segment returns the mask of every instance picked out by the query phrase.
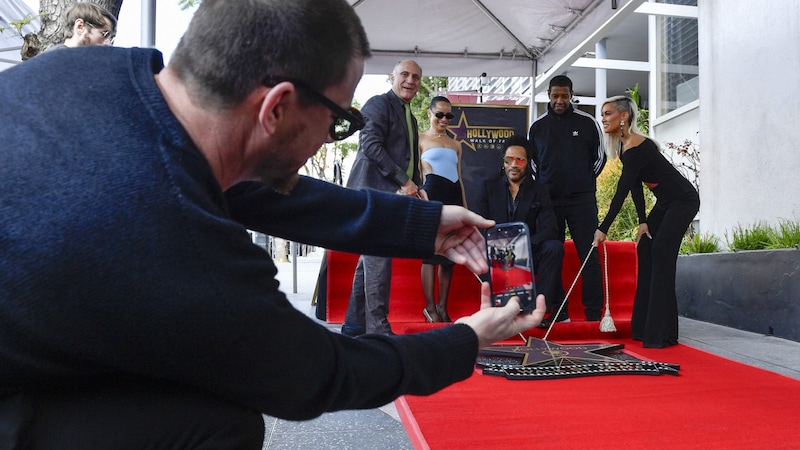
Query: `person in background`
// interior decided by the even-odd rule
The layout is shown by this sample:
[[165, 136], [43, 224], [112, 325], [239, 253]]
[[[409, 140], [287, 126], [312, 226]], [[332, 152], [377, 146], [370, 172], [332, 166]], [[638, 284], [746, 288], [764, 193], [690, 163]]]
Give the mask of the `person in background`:
[[[430, 128], [419, 135], [420, 169], [424, 183], [423, 188], [430, 200], [467, 207], [461, 172], [461, 145], [446, 133], [453, 116], [451, 103], [446, 97], [436, 96], [431, 101], [427, 112], [430, 122]], [[421, 278], [426, 304], [423, 314], [427, 322], [452, 322], [446, 306], [453, 272], [453, 262], [442, 256], [436, 256], [432, 259], [423, 261], [421, 268]], [[437, 268], [438, 264], [439, 294], [438, 305], [435, 299]]]
[[96, 4], [89, 2], [78, 2], [71, 5], [64, 14], [63, 23], [65, 39], [63, 43], [52, 47], [52, 49], [67, 47], [71, 48], [89, 45], [112, 45], [116, 32], [117, 20], [108, 10]]
[[[694, 187], [662, 154], [657, 143], [642, 133], [637, 126], [638, 107], [633, 100], [625, 96], [618, 96], [608, 99], [602, 106], [602, 121], [606, 148], [611, 158], [619, 157], [624, 166], [607, 215], [595, 232], [594, 245], [598, 246], [605, 240], [609, 227], [619, 212], [626, 197], [630, 192], [639, 218], [637, 241], [638, 268], [637, 285], [631, 322], [632, 339], [643, 341], [643, 347], [661, 348], [678, 344], [678, 311], [675, 287], [677, 257], [684, 234], [699, 210], [700, 202], [698, 193]], [[645, 216], [643, 185], [651, 190], [656, 198], [656, 202], [649, 214]]]
[[[555, 214], [546, 188], [532, 176], [531, 167], [535, 157], [529, 141], [523, 136], [514, 135], [507, 139], [504, 145], [502, 164], [502, 173], [497, 177], [484, 182], [475, 212], [498, 223], [504, 223], [517, 221], [526, 223], [529, 229], [534, 271], [537, 275], [536, 282], [537, 291], [545, 296], [548, 311], [555, 312], [560, 305], [559, 295], [563, 291], [561, 274], [564, 251], [563, 245], [559, 238]], [[508, 254], [509, 263], [514, 258], [513, 254]]]
[[[544, 300], [532, 315], [520, 315], [516, 298], [503, 308], [490, 307], [488, 284], [481, 287], [481, 310], [447, 327], [407, 336], [368, 335], [354, 339], [328, 330], [292, 306], [276, 281], [277, 267], [264, 249], [252, 243], [248, 230], [332, 249], [384, 256], [427, 258], [440, 253], [474, 271], [488, 269], [480, 228], [494, 224], [464, 208], [374, 191], [356, 191], [298, 175], [298, 170], [325, 142], [344, 139], [365, 125], [362, 115], [350, 105], [370, 51], [365, 32], [354, 9], [344, 0], [203, 0], [166, 67], [158, 49], [86, 46], [34, 58], [0, 73], [0, 135], [4, 144], [0, 181], [0, 444], [12, 448], [77, 449], [179, 448], [262, 449], [265, 429], [262, 414], [292, 420], [310, 419], [331, 410], [375, 408], [405, 394], [426, 395], [473, 375], [478, 349], [536, 325], [544, 315]], [[103, 125], [83, 114], [63, 114], [80, 105]], [[73, 70], [76, 61], [92, 70], [89, 84], [86, 70]]]
[[[422, 69], [414, 60], [403, 60], [396, 64], [390, 76], [391, 88], [388, 92], [369, 98], [362, 111], [366, 119], [366, 125], [359, 135], [359, 147], [346, 185], [350, 189], [371, 189], [415, 197], [424, 196], [424, 191], [419, 191], [420, 179], [418, 159], [418, 136], [417, 123], [410, 109], [410, 102], [420, 89]], [[354, 337], [365, 333], [392, 334], [391, 326], [388, 320], [392, 269], [391, 258], [361, 255], [358, 260], [342, 331], [346, 335]]]
[[[594, 231], [597, 227], [598, 215], [596, 196], [596, 177], [601, 173], [606, 161], [599, 125], [592, 116], [574, 107], [572, 103], [573, 91], [572, 81], [564, 75], [554, 76], [549, 84], [548, 91], [549, 102], [547, 113], [540, 117], [531, 125], [528, 136], [540, 161], [533, 167], [533, 174], [549, 191], [556, 217], [560, 240], [564, 242], [568, 226], [580, 260], [588, 259], [582, 273], [582, 300], [587, 321], [600, 321], [603, 302], [602, 282], [598, 254], [592, 246]], [[565, 306], [560, 317], [547, 317], [546, 321], [566, 321], [568, 317]]]

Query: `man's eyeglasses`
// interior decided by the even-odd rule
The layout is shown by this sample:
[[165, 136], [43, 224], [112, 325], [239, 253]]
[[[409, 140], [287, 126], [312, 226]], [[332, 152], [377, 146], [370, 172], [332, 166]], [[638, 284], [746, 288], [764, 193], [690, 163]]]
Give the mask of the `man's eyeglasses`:
[[345, 139], [353, 134], [357, 131], [363, 129], [365, 125], [365, 119], [359, 110], [353, 107], [346, 109], [343, 108], [327, 97], [314, 89], [301, 80], [293, 78], [270, 78], [263, 83], [271, 87], [281, 82], [289, 82], [304, 90], [318, 101], [328, 108], [336, 117], [329, 129], [330, 137], [334, 140], [339, 141]]
[[454, 114], [450, 113], [446, 113], [446, 114], [440, 111], [434, 113], [434, 116], [439, 119], [443, 118], [443, 117], [449, 120], [451, 120], [454, 118]]
[[510, 165], [515, 162], [520, 166], [525, 166], [527, 163], [527, 159], [518, 157], [507, 156], [503, 158], [503, 162], [508, 165]]
[[87, 21], [85, 21], [86, 25], [98, 30], [100, 32], [104, 39], [107, 39], [113, 41], [113, 40], [115, 36], [112, 32], [111, 30], [106, 30], [101, 27], [103, 26], [99, 26]]

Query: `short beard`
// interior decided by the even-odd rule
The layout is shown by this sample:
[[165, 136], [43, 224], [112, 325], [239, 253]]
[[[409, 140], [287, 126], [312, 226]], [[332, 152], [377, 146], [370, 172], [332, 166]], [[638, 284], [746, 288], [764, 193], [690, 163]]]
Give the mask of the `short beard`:
[[278, 179], [274, 179], [268, 180], [262, 179], [262, 182], [270, 187], [277, 192], [283, 195], [289, 195], [296, 185], [299, 179], [299, 174], [295, 173], [294, 174], [284, 178]]

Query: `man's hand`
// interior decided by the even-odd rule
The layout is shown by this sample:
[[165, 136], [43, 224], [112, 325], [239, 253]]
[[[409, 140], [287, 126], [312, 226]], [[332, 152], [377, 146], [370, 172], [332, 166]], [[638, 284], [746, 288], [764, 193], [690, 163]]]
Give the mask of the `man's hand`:
[[[420, 198], [418, 187], [413, 181], [414, 180], [409, 179], [404, 185], [399, 188], [397, 192], [398, 194]], [[424, 199], [427, 200], [427, 198]]]
[[544, 317], [546, 309], [545, 297], [541, 294], [536, 297], [536, 309], [530, 314], [520, 314], [519, 298], [513, 296], [504, 307], [492, 307], [489, 283], [483, 282], [481, 288], [481, 309], [470, 316], [460, 318], [455, 322], [466, 324], [474, 330], [478, 337], [480, 347], [485, 347], [497, 341], [503, 340], [539, 325]]
[[435, 253], [445, 256], [455, 263], [464, 265], [474, 273], [481, 274], [488, 271], [487, 257], [485, 253], [485, 240], [477, 228], [487, 228], [492, 226], [496, 223], [459, 206], [443, 205], [442, 211], [435, 243]]

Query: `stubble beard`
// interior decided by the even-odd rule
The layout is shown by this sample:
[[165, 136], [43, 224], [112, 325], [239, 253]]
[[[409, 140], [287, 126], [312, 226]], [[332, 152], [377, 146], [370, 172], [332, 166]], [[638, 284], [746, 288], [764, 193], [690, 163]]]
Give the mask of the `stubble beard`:
[[269, 185], [272, 189], [279, 193], [283, 195], [289, 195], [296, 185], [299, 179], [299, 173], [295, 173], [288, 177], [280, 179], [274, 179], [269, 182], [265, 182], [265, 184]]
[[288, 169], [284, 170], [279, 166], [277, 171], [271, 169], [282, 163], [289, 164], [290, 162], [281, 158], [282, 154], [293, 152], [290, 144], [305, 132], [305, 126], [297, 125], [288, 136], [281, 141], [269, 154], [262, 162], [257, 172], [259, 178], [262, 183], [270, 187], [277, 192], [284, 195], [289, 195], [296, 185], [300, 176], [296, 169]]

